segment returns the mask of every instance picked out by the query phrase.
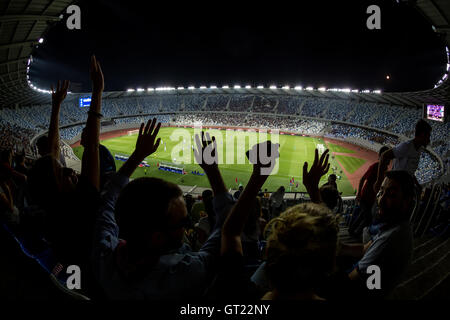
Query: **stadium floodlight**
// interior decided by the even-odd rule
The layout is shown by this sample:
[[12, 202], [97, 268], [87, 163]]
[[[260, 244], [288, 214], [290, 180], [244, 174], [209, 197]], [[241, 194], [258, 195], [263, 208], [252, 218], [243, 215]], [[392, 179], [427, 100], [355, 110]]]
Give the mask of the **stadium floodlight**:
[[184, 90], [185, 88], [180, 86], [176, 88], [178, 89], [176, 90]]
[[239, 89], [242, 87], [239, 85], [234, 85], [234, 89]]
[[354, 89], [352, 90], [351, 91], [351, 92], [356, 93], [360, 92], [359, 91], [358, 89]]
[[154, 90], [159, 91], [171, 91], [176, 89], [173, 87], [158, 87]]
[[263, 85], [259, 85], [258, 84], [257, 89], [262, 89], [265, 87]]
[[298, 90], [302, 90], [302, 86], [295, 86], [295, 88], [293, 89]]
[[450, 68], [450, 64], [448, 62], [446, 70], [448, 72]]
[[318, 90], [321, 91], [326, 91], [326, 88], [324, 87], [319, 87]]
[[217, 89], [217, 86], [213, 85], [209, 87], [211, 88], [209, 89]]
[[41, 38], [37, 41], [41, 44], [45, 41], [43, 40], [45, 39]]
[[277, 89], [276, 85], [272, 85], [268, 88], [273, 89]]
[[349, 88], [345, 88], [340, 90], [341, 92], [350, 93], [351, 91], [351, 89]]
[[154, 88], [147, 88], [148, 93], [149, 92], [154, 91]]
[[205, 86], [200, 86], [200, 89], [207, 89], [207, 87]]
[[311, 91], [315, 89], [312, 87], [306, 87], [306, 90]]
[[282, 89], [287, 90], [291, 89], [290, 88], [290, 86], [288, 85], [286, 85], [282, 87]]
[[188, 88], [189, 90], [193, 90], [196, 88], [193, 86], [189, 86]]
[[136, 90], [131, 88], [126, 90], [128, 91], [126, 92], [133, 92]]
[[374, 90], [373, 93], [380, 94], [381, 94], [381, 90]]
[[247, 89], [251, 89], [251, 85], [246, 85], [245, 88]]
[[447, 79], [448, 75], [446, 74], [445, 73], [442, 79], [444, 81]]
[[137, 92], [141, 92], [146, 91], [142, 88], [137, 88]]
[[222, 85], [222, 89], [229, 89], [229, 86], [228, 85], [224, 85], [223, 87]]

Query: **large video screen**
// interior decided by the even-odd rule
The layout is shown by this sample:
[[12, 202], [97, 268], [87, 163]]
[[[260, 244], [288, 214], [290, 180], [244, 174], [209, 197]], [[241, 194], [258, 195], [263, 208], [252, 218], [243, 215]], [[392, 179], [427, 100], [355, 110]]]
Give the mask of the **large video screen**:
[[91, 102], [91, 97], [83, 97], [79, 98], [79, 107], [89, 107]]
[[444, 114], [445, 116], [444, 110], [444, 106], [442, 105], [427, 105], [426, 108], [426, 117], [427, 119], [437, 121], [444, 122]]

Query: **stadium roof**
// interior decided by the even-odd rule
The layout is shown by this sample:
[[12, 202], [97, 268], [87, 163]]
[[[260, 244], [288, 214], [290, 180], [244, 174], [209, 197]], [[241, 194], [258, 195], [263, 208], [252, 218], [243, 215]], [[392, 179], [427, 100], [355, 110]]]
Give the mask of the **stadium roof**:
[[[0, 2], [0, 107], [6, 107], [18, 105], [45, 104], [50, 102], [50, 95], [31, 89], [27, 82], [27, 66], [33, 47], [39, 44], [39, 40], [52, 24], [60, 20], [60, 16], [67, 7], [75, 1], [67, 0], [10, 0]], [[450, 98], [450, 85], [447, 77], [440, 85], [433, 89], [418, 92], [384, 93], [345, 92], [316, 90], [306, 90], [284, 89], [280, 87], [276, 89], [267, 88], [263, 89], [250, 88], [234, 89], [231, 85], [230, 89], [197, 89], [193, 92], [217, 93], [224, 92], [230, 93], [235, 92], [254, 94], [297, 94], [305, 96], [349, 99], [356, 99], [362, 101], [411, 106], [420, 106], [424, 103], [442, 103], [449, 104]], [[450, 31], [449, 25], [450, 13], [450, 2], [446, 0], [419, 0], [410, 1], [425, 17], [433, 25], [436, 32], [444, 34], [446, 38], [447, 46], [450, 46]], [[124, 92], [105, 92], [105, 98], [112, 98], [122, 96], [137, 96], [148, 92]], [[191, 92], [190, 90], [185, 89], [175, 91], [176, 93]], [[77, 95], [71, 95], [74, 99]]]
[[42, 100], [42, 94], [29, 88], [27, 81], [27, 66], [33, 47], [39, 44], [39, 40], [50, 26], [61, 19], [60, 16], [67, 7], [74, 1], [70, 0], [8, 0], [0, 2], [0, 106], [3, 107], [7, 106], [33, 104]]

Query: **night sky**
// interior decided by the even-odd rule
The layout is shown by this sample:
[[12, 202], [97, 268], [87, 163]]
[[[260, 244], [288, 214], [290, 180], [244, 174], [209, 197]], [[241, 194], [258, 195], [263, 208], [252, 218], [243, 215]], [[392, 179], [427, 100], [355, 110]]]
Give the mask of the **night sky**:
[[[117, 0], [97, 1], [80, 1], [82, 30], [67, 30], [64, 20], [53, 27], [44, 36], [45, 42], [33, 51], [34, 62], [30, 72], [31, 81], [40, 88], [47, 88], [58, 79], [67, 79], [80, 84], [80, 90], [85, 92], [91, 89], [88, 71], [90, 54], [95, 53], [103, 68], [107, 91], [164, 86], [239, 85], [295, 85], [334, 88], [380, 89], [384, 91], [414, 91], [432, 88], [446, 71], [445, 41], [432, 31], [431, 25], [418, 11], [406, 4], [399, 4], [395, 1], [297, 1], [293, 3], [278, 1], [265, 2], [257, 1], [219, 1], [158, 4], [154, 1], [141, 2], [132, 0], [122, 1]], [[375, 3], [381, 7], [381, 30], [370, 30], [366, 28], [367, 6]]]

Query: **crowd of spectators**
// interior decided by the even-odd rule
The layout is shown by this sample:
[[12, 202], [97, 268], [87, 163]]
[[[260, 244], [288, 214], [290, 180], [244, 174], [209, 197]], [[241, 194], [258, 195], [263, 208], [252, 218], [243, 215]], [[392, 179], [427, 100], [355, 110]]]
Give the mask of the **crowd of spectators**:
[[289, 97], [281, 96], [283, 97], [279, 97], [278, 102], [277, 113], [284, 114], [291, 114], [293, 115], [298, 113], [300, 105], [301, 105], [302, 99], [297, 97]]
[[321, 98], [311, 99], [313, 98], [308, 98], [304, 100], [303, 106], [301, 110], [301, 115], [309, 117], [323, 118], [323, 114], [328, 106], [329, 106], [331, 102], [329, 99]]
[[330, 129], [329, 135], [340, 138], [354, 138], [364, 140], [378, 142], [376, 143], [395, 145], [399, 143], [399, 139], [395, 136], [388, 135], [367, 129], [339, 124], [332, 124]]
[[240, 112], [248, 112], [253, 102], [256, 98], [254, 95], [241, 95], [235, 94], [237, 95], [233, 95], [230, 101], [229, 106], [229, 111]]
[[374, 115], [374, 110], [378, 110], [376, 108], [376, 104], [372, 103], [364, 102], [359, 103], [353, 102], [357, 105], [356, 106], [353, 110], [354, 110], [353, 114], [349, 117], [347, 121], [351, 123], [362, 125], [366, 125], [369, 121]]
[[258, 96], [253, 100], [252, 111], [251, 109], [252, 112], [263, 113], [274, 113], [275, 111], [275, 107], [277, 106], [278, 100], [276, 97], [266, 96]]
[[25, 151], [26, 154], [33, 155], [34, 151], [30, 143], [30, 139], [37, 133], [33, 130], [24, 128], [19, 126], [14, 123], [10, 123], [2, 121], [0, 123], [0, 149], [9, 149], [15, 151]]
[[420, 184], [424, 184], [434, 180], [441, 176], [443, 168], [442, 168], [437, 160], [427, 152], [422, 152], [418, 168], [416, 172], [416, 178]]
[[189, 114], [179, 114], [175, 116], [175, 123], [180, 124], [210, 126], [227, 126], [250, 127], [269, 129], [278, 129], [282, 131], [290, 131], [313, 135], [317, 135], [321, 133], [326, 126], [326, 122], [311, 120], [305, 120], [297, 118], [279, 117], [272, 115], [264, 115], [248, 114], [244, 117], [230, 117], [226, 114], [212, 113], [193, 113]]
[[[164, 300], [181, 301], [204, 300], [225, 301], [290, 300], [371, 301], [386, 298], [400, 281], [411, 264], [413, 249], [412, 229], [410, 218], [414, 208], [415, 182], [412, 174], [417, 168], [415, 158], [419, 151], [411, 150], [412, 142], [424, 147], [429, 144], [430, 128], [419, 123], [415, 139], [382, 153], [374, 190], [370, 189], [376, 209], [369, 227], [373, 231], [367, 241], [350, 244], [340, 239], [340, 213], [353, 203], [342, 204], [334, 175], [328, 175], [328, 182], [320, 187], [319, 182], [330, 170], [329, 149], [320, 154], [316, 148], [313, 162], [297, 163], [302, 175], [301, 181], [309, 196], [309, 201], [289, 207], [284, 200], [284, 186], [269, 197], [262, 190], [278, 160], [280, 145], [268, 141], [251, 147], [247, 154], [252, 163], [252, 172], [246, 185], [233, 195], [227, 190], [217, 161], [219, 156], [215, 138], [204, 132], [195, 137], [194, 158], [208, 179], [211, 189], [203, 192], [201, 200], [196, 203], [192, 197], [185, 196], [177, 185], [159, 178], [147, 176], [131, 180], [131, 176], [144, 159], [156, 152], [161, 143], [159, 133], [161, 122], [174, 121], [179, 124], [232, 125], [318, 134], [325, 129], [327, 122], [249, 113], [244, 117], [231, 117], [224, 113], [206, 113], [166, 114], [141, 123], [134, 150], [117, 172], [111, 154], [99, 141], [103, 104], [104, 80], [100, 65], [93, 55], [91, 62], [92, 99], [85, 125], [60, 130], [62, 108], [69, 85], [69, 81], [59, 82], [52, 94], [51, 112], [47, 126], [48, 135], [39, 139], [39, 157], [28, 167], [19, 150], [5, 149], [0, 154], [0, 214], [3, 264], [19, 265], [24, 263], [22, 252], [26, 252], [26, 259], [36, 259], [38, 263], [10, 269], [7, 285], [0, 287], [2, 297], [14, 296], [16, 290], [27, 297], [28, 291], [45, 285], [43, 279], [23, 278], [39, 269], [47, 276], [47, 285], [67, 285], [67, 269], [75, 266], [82, 272], [70, 296], [82, 294], [94, 300]], [[80, 175], [63, 165], [66, 147], [61, 148], [61, 139], [72, 135], [82, 129], [83, 163]], [[7, 123], [2, 118], [0, 129], [5, 132], [0, 141], [9, 140], [16, 142], [29, 128]], [[332, 125], [335, 134], [363, 139], [377, 138], [361, 129]], [[367, 286], [373, 264], [382, 270], [381, 286], [374, 290]], [[116, 107], [129, 116], [140, 109], [134, 98], [134, 105], [118, 101]], [[415, 176], [422, 180], [421, 173], [433, 165], [426, 151]], [[166, 96], [161, 103], [164, 110], [177, 110], [178, 103]], [[116, 123], [147, 120], [144, 116], [119, 118]], [[387, 163], [394, 158], [394, 165], [405, 168], [386, 172]], [[39, 299], [52, 299], [50, 291], [41, 290]], [[269, 163], [262, 160], [261, 150], [270, 150]], [[258, 111], [266, 111], [265, 100], [255, 106]], [[448, 188], [439, 201], [448, 203]], [[270, 204], [264, 208], [262, 197]], [[69, 295], [66, 288], [58, 293]], [[71, 113], [65, 109], [66, 118]]]
[[[318, 98], [306, 98], [282, 96], [262, 96], [243, 94], [167, 94], [136, 97], [124, 97], [104, 100], [103, 111], [104, 118], [114, 118], [116, 124], [139, 123], [143, 119], [139, 117], [115, 118], [124, 115], [155, 114], [162, 112], [178, 112], [184, 105], [184, 111], [193, 113], [189, 115], [175, 115], [176, 122], [189, 124], [200, 123], [206, 125], [261, 127], [266, 128], [276, 128], [287, 131], [295, 131], [313, 135], [321, 134], [328, 125], [326, 121], [305, 120], [271, 116], [261, 116], [256, 113], [296, 114], [302, 106], [300, 115], [348, 122], [391, 131], [409, 137], [413, 135], [412, 125], [421, 117], [421, 110], [363, 102]], [[50, 120], [51, 105], [38, 105], [16, 109], [0, 109], [0, 116], [3, 122], [15, 127], [15, 143], [9, 142], [9, 145], [19, 144], [31, 151], [26, 145], [30, 137], [45, 129]], [[328, 135], [341, 138], [355, 138], [394, 146], [400, 142], [398, 138], [371, 130], [339, 124], [332, 124]], [[448, 159], [450, 123], [439, 123], [435, 121], [428, 121], [432, 127], [431, 146], [445, 163]], [[78, 107], [73, 101], [61, 103], [60, 124], [64, 126], [79, 122], [84, 123], [87, 118], [87, 109]], [[66, 140], [71, 140], [81, 132], [80, 126], [63, 128], [60, 136]], [[421, 182], [436, 176], [436, 163], [430, 158], [424, 158], [421, 163], [433, 163], [428, 172], [423, 174]], [[208, 111], [250, 112], [245, 117], [232, 117], [221, 114], [208, 113]], [[157, 119], [167, 124], [171, 119], [167, 117]], [[201, 111], [204, 106], [206, 114], [194, 113]]]

